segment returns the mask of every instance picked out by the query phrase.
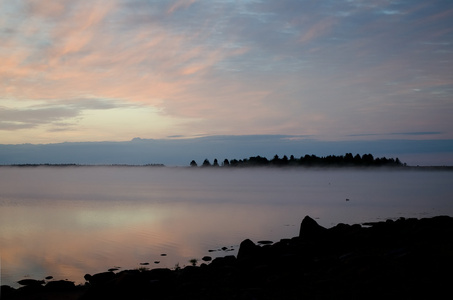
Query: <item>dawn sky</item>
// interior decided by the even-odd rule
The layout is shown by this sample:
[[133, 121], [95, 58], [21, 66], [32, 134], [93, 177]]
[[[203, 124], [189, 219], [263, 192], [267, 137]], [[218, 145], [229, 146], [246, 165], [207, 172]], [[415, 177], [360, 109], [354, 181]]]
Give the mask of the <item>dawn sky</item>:
[[216, 0], [203, 1], [101, 0], [79, 1], [73, 0], [49, 1], [0, 1], [0, 144], [75, 142], [80, 141], [124, 141], [137, 137], [157, 139], [214, 135], [281, 134], [304, 136], [325, 140], [379, 139], [384, 138], [453, 139], [453, 1], [379, 1], [342, 0], [328, 1], [238, 1]]

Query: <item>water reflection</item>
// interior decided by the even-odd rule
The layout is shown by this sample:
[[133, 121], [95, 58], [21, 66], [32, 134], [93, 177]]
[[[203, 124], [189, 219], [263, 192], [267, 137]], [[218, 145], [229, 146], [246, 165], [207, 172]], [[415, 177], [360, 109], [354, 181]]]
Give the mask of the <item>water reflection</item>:
[[2, 284], [11, 284], [27, 275], [38, 280], [50, 275], [57, 279], [67, 279], [82, 282], [84, 273], [94, 273], [118, 266], [124, 268], [140, 268], [140, 263], [149, 262], [151, 267], [174, 267], [176, 263], [188, 265], [191, 258], [229, 254], [222, 251], [207, 252], [224, 246], [237, 251], [237, 244], [245, 238], [276, 240], [297, 235], [301, 219], [306, 215], [316, 218], [321, 225], [330, 227], [340, 222], [355, 223], [391, 217], [417, 217], [444, 214], [453, 215], [451, 172], [331, 171], [279, 170], [196, 170], [178, 169], [77, 167], [73, 168], [0, 168], [0, 236], [2, 271]]

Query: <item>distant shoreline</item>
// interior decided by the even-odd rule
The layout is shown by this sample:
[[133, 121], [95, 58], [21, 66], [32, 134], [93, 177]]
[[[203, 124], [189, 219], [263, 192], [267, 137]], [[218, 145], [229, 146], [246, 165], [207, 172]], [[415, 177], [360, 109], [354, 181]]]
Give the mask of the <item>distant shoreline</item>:
[[[409, 165], [399, 160], [399, 158], [375, 157], [371, 154], [357, 154], [347, 153], [344, 155], [336, 155], [320, 156], [306, 154], [297, 158], [293, 155], [280, 157], [277, 155], [270, 159], [260, 156], [253, 156], [241, 159], [226, 159], [219, 161], [215, 158], [212, 164], [207, 158], [199, 165], [194, 159], [187, 165], [181, 165], [169, 166], [175, 168], [182, 168], [186, 167], [195, 168], [223, 168], [227, 169], [234, 168], [302, 168], [311, 169], [309, 168], [329, 169], [363, 169], [376, 168], [401, 169], [410, 170], [414, 169], [421, 170], [452, 170], [453, 166], [445, 165], [433, 165], [429, 166]], [[90, 167], [94, 166], [103, 167], [168, 167], [164, 164], [160, 163], [132, 164], [122, 163], [114, 163], [108, 164], [104, 163], [96, 164], [89, 164], [69, 162], [67, 163], [25, 163], [5, 164], [0, 166], [23, 167], [38, 167], [42, 166], [49, 167]]]
[[445, 165], [447, 166], [408, 166], [410, 165], [402, 166], [346, 166], [324, 165], [302, 166], [275, 166], [271, 165], [265, 166], [250, 166], [228, 167], [202, 167], [195, 168], [188, 166], [167, 166], [163, 164], [146, 164], [142, 165], [134, 164], [74, 164], [76, 163], [52, 164], [45, 163], [41, 164], [6, 164], [0, 165], [0, 168], [5, 167], [25, 168], [46, 167], [54, 167], [58, 168], [71, 167], [129, 167], [144, 168], [148, 167], [157, 168], [165, 168], [172, 169], [170, 168], [193, 169], [211, 169], [215, 170], [220, 169], [322, 169], [353, 169], [362, 170], [373, 169], [380, 170], [378, 169], [401, 170], [421, 170], [444, 171], [453, 171], [453, 166]]

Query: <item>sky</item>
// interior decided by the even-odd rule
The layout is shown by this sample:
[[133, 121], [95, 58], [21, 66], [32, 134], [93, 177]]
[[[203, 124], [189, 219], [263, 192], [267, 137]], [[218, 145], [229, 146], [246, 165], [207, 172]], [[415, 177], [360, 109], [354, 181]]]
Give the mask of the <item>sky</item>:
[[390, 1], [378, 0], [292, 1], [288, 0], [270, 1], [186, 0], [164, 1], [142, 0], [64, 0], [54, 1], [14, 0], [0, 3], [0, 144], [40, 144], [70, 142], [129, 141], [135, 137], [150, 139], [173, 139], [228, 135], [288, 135], [328, 141], [394, 139], [439, 140], [453, 139], [453, 1]]

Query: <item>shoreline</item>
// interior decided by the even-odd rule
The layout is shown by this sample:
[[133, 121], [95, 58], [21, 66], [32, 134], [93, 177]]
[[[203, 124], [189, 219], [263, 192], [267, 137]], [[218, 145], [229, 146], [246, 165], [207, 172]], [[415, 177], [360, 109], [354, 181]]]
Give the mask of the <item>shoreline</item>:
[[77, 164], [73, 163], [63, 164], [50, 164], [44, 163], [42, 164], [0, 164], [0, 168], [36, 168], [40, 167], [49, 168], [80, 168], [85, 167], [94, 168], [98, 167], [101, 168], [152, 168], [179, 169], [202, 170], [230, 170], [253, 169], [259, 170], [262, 169], [270, 169], [279, 170], [283, 169], [294, 170], [381, 170], [404, 171], [453, 171], [453, 166], [449, 165], [440, 165], [422, 166], [418, 165], [392, 166], [359, 166], [347, 165], [343, 166], [329, 165], [296, 166], [292, 165], [286, 166], [274, 166], [270, 165], [264, 166], [256, 165], [258, 166], [228, 166], [216, 167], [212, 166], [208, 167], [174, 166], [169, 166], [162, 164], [146, 164], [142, 165], [128, 164]]
[[448, 288], [453, 278], [451, 271], [453, 267], [453, 217], [441, 216], [418, 219], [412, 218], [348, 225], [341, 223], [328, 229], [321, 226], [307, 215], [301, 223], [299, 236], [274, 242], [268, 241], [254, 242], [248, 239], [241, 242], [237, 256], [226, 256], [213, 259], [204, 256], [202, 265], [171, 269], [162, 268], [113, 271], [85, 275], [86, 284], [76, 285], [72, 281], [58, 280], [45, 281], [29, 279], [19, 282], [24, 286], [16, 289], [8, 286], [1, 286], [1, 299], [8, 299], [99, 299], [103, 298], [112, 299], [257, 299], [342, 298], [425, 297], [441, 296], [451, 293]]

